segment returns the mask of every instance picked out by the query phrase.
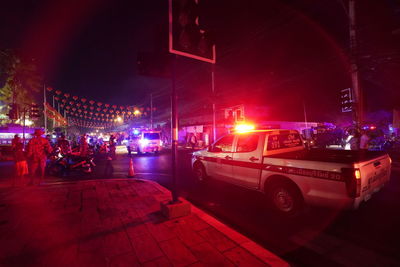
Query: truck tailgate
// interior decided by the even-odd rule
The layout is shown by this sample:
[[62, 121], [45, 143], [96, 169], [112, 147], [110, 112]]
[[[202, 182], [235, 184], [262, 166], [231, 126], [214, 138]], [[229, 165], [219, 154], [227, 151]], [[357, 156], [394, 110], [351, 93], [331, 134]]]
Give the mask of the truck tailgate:
[[360, 197], [365, 201], [369, 199], [372, 193], [377, 192], [384, 184], [388, 182], [390, 178], [391, 166], [391, 160], [388, 155], [384, 155], [375, 159], [355, 164], [355, 167], [360, 170], [361, 178], [361, 193]]

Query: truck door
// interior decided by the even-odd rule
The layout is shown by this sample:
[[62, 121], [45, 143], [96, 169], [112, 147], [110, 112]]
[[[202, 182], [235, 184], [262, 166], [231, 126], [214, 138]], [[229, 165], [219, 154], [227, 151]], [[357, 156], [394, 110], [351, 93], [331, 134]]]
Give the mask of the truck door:
[[235, 183], [250, 188], [258, 188], [259, 186], [261, 171], [262, 155], [263, 147], [262, 137], [266, 137], [262, 134], [256, 133], [249, 133], [247, 134], [241, 134], [237, 135], [237, 139], [233, 156], [233, 172]]
[[230, 134], [221, 138], [214, 143], [211, 147], [209, 151], [208, 174], [213, 177], [219, 179], [231, 179], [232, 175], [232, 155], [233, 147], [234, 135]]

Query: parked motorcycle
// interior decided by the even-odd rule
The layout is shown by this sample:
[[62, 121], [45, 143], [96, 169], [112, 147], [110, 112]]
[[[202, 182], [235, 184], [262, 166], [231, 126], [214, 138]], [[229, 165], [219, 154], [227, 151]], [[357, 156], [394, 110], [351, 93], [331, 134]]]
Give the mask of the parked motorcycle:
[[66, 155], [62, 154], [59, 148], [55, 148], [53, 152], [50, 156], [50, 162], [48, 165], [48, 173], [53, 176], [66, 176], [73, 172], [80, 172], [84, 174], [88, 174], [92, 173], [92, 168], [96, 166], [94, 162], [94, 158], [92, 154], [87, 155], [89, 156], [82, 157], [78, 155], [70, 154]]

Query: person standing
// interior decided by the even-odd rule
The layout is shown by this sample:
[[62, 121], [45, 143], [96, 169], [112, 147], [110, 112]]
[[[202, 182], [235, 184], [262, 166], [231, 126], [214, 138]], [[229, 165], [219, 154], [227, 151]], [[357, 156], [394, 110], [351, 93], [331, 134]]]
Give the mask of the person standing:
[[30, 173], [31, 179], [29, 185], [34, 184], [35, 177], [39, 178], [37, 184], [39, 185], [43, 183], [45, 171], [47, 155], [52, 152], [52, 148], [48, 140], [41, 136], [45, 133], [40, 129], [36, 129], [31, 140], [29, 141], [27, 149], [27, 155], [30, 162]]
[[360, 150], [368, 150], [369, 146], [369, 144], [370, 138], [365, 130], [364, 131], [363, 129], [362, 134], [360, 138]]
[[353, 150], [359, 150], [360, 144], [360, 133], [357, 131], [355, 131], [352, 137], [349, 142], [350, 144], [350, 149]]
[[80, 139], [79, 155], [82, 157], [86, 157], [88, 154], [89, 146], [87, 140], [87, 136], [85, 133]]
[[17, 143], [21, 142], [20, 138], [18, 134], [15, 134], [14, 137], [11, 142], [12, 149], [14, 149]]
[[111, 149], [106, 147], [106, 155], [105, 153], [106, 159], [106, 165], [104, 171], [104, 177], [107, 178], [111, 178], [113, 174], [114, 170], [114, 168], [112, 163], [113, 159], [113, 155], [112, 154]]
[[109, 141], [109, 153], [112, 159], [115, 159], [116, 155], [116, 145], [115, 136], [113, 135], [111, 135]]
[[71, 147], [69, 142], [66, 138], [64, 134], [61, 134], [61, 135], [57, 142], [57, 146], [59, 147], [61, 152], [63, 155], [67, 155], [71, 154]]
[[16, 134], [13, 139], [12, 142], [12, 148], [14, 156], [15, 166], [15, 176], [13, 180], [13, 186], [17, 186], [22, 185], [24, 175], [28, 174], [28, 168], [24, 150], [23, 145], [21, 141], [21, 138]]
[[191, 137], [190, 138], [190, 144], [193, 150], [194, 150], [197, 143], [197, 138], [195, 133], [192, 133]]

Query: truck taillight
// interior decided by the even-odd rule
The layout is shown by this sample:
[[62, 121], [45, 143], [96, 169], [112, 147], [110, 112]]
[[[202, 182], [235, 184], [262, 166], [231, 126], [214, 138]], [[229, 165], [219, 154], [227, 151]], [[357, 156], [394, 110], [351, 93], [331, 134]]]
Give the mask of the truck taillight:
[[341, 169], [346, 185], [347, 192], [349, 197], [356, 198], [360, 196], [361, 190], [361, 173], [359, 169], [349, 168], [343, 168]]
[[359, 169], [355, 169], [354, 171], [354, 175], [356, 179], [361, 179], [361, 174]]

